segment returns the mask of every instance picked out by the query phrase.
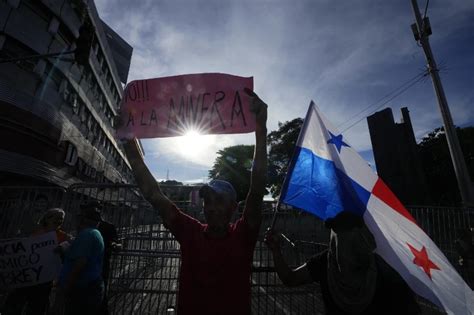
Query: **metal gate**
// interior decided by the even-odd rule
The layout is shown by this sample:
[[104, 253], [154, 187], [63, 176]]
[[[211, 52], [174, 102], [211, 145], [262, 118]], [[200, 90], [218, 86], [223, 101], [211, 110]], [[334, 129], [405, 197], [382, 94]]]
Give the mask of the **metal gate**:
[[[124, 185], [75, 185], [68, 190], [67, 210], [68, 216], [76, 212], [80, 204], [89, 200], [98, 200], [102, 202], [104, 219], [114, 224], [117, 228], [124, 248], [112, 256], [110, 277], [108, 281], [108, 290], [109, 308], [113, 314], [174, 314], [177, 307], [178, 280], [180, 264], [180, 256], [179, 245], [172, 235], [162, 224], [157, 212], [144, 200], [134, 186]], [[264, 219], [254, 255], [251, 283], [252, 289], [252, 309], [254, 314], [316, 314], [318, 310], [322, 312], [322, 304], [314, 285], [297, 288], [287, 288], [283, 286], [274, 272], [270, 253], [263, 243], [263, 233], [270, 223], [273, 213], [269, 204], [264, 213]], [[323, 231], [322, 223], [309, 214], [293, 212], [282, 212], [277, 223], [277, 228], [284, 230], [289, 239], [296, 240], [293, 244], [284, 244], [283, 251], [291, 264], [296, 265], [305, 261], [307, 257], [321, 249], [321, 245], [312, 242], [318, 237], [322, 240], [327, 237], [318, 235], [318, 231]], [[182, 202], [177, 204], [181, 210], [198, 219], [203, 219], [203, 212], [187, 203]], [[66, 226], [72, 226], [72, 221], [66, 220]], [[241, 213], [236, 213], [235, 219], [239, 217]]]
[[[157, 212], [144, 200], [136, 187], [128, 185], [89, 184], [85, 185], [73, 185], [67, 190], [55, 187], [0, 187], [0, 238], [8, 238], [28, 235], [39, 217], [47, 208], [60, 207], [66, 211], [66, 219], [63, 227], [68, 232], [74, 232], [76, 215], [80, 204], [90, 201], [100, 201], [103, 205], [103, 218], [116, 226], [124, 249], [113, 254], [107, 292], [110, 314], [173, 314], [176, 310], [180, 256], [179, 245], [171, 234], [162, 224]], [[271, 203], [266, 202], [260, 234], [254, 254], [251, 282], [252, 290], [252, 313], [257, 314], [324, 314], [324, 308], [317, 284], [294, 288], [288, 288], [282, 285], [273, 268], [272, 256], [263, 243], [263, 233], [270, 224], [273, 214]], [[328, 237], [328, 233], [320, 220], [307, 213], [291, 210], [279, 212], [276, 229], [284, 232], [289, 241], [283, 243], [283, 253], [287, 262], [294, 267], [303, 263], [312, 255], [325, 249]], [[412, 208], [410, 210], [420, 224], [440, 247], [469, 283], [472, 279], [472, 273], [457, 266], [454, 242], [460, 229], [472, 226], [472, 210], [454, 209]], [[178, 203], [181, 209], [197, 219], [203, 219], [202, 211], [188, 203]], [[437, 311], [434, 309], [426, 308], [426, 313]]]

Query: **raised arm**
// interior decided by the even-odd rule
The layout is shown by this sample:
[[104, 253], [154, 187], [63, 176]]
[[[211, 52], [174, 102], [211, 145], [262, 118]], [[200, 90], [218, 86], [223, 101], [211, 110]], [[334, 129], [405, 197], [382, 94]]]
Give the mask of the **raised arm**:
[[263, 199], [265, 192], [267, 165], [267, 144], [266, 140], [267, 136], [266, 122], [267, 118], [267, 105], [254, 93], [247, 89], [245, 90], [251, 99], [251, 110], [256, 114], [256, 130], [255, 132], [256, 140], [251, 178], [251, 183], [249, 192], [247, 196], [243, 216], [248, 225], [252, 229], [258, 229], [260, 226], [262, 218], [262, 213]]
[[151, 203], [154, 208], [158, 210], [161, 217], [164, 223], [169, 228], [178, 214], [177, 208], [162, 192], [158, 183], [144, 162], [143, 157], [138, 145], [138, 139], [127, 141], [124, 145], [125, 151], [133, 171], [135, 179], [144, 197]]

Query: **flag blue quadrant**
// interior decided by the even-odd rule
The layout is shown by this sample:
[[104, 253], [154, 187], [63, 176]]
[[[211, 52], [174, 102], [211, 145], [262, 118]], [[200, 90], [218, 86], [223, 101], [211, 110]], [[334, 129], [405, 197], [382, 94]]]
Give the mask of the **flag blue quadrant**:
[[349, 211], [362, 216], [365, 211], [371, 193], [365, 189], [336, 167], [333, 161], [330, 161], [317, 156], [311, 150], [297, 146], [288, 173], [288, 177], [282, 191], [281, 198], [282, 202], [307, 211], [325, 220], [334, 217], [339, 213], [343, 211]]

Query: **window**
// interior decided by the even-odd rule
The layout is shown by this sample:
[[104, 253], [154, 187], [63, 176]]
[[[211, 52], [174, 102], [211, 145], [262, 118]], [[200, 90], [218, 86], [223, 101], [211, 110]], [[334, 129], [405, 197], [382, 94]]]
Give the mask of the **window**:
[[102, 132], [100, 132], [100, 127], [96, 132], [97, 135], [96, 140], [96, 146], [99, 146], [101, 144], [102, 140]]
[[97, 55], [99, 51], [100, 45], [99, 47], [99, 42], [96, 40], [95, 39], [92, 46], [94, 55]]
[[104, 149], [106, 149], [107, 139], [107, 135], [106, 137], [105, 133], [102, 133], [102, 142], [101, 144]]
[[70, 88], [68, 83], [66, 79], [64, 78], [63, 78], [60, 85], [59, 90], [59, 91], [63, 98], [63, 100], [68, 100], [70, 96]]
[[88, 116], [87, 110], [85, 104], [81, 104], [80, 112], [79, 114], [81, 123], [84, 123], [87, 119], [87, 114]]
[[103, 95], [101, 94], [100, 94], [98, 102], [99, 108], [101, 111], [104, 107], [105, 99]]
[[73, 166], [76, 164], [77, 160], [77, 150], [75, 146], [72, 143], [68, 142], [66, 157], [64, 162], [68, 165]]
[[77, 115], [79, 112], [79, 108], [78, 97], [76, 93], [74, 92], [73, 91], [70, 95], [70, 99], [69, 101], [71, 105], [72, 109], [73, 107], [73, 112]]
[[93, 121], [92, 115], [89, 111], [88, 113], [87, 118], [87, 128], [92, 131], [92, 119]]
[[104, 60], [103, 54], [102, 54], [100, 50], [97, 54], [97, 59], [98, 63], [101, 68], [101, 71], [103, 71], [102, 68]]

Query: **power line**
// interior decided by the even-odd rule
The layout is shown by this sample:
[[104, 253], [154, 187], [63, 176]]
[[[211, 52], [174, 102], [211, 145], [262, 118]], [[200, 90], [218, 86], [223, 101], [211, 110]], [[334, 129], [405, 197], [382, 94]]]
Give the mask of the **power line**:
[[[360, 115], [362, 114], [369, 109], [380, 104], [380, 103], [388, 98], [389, 98], [394, 94], [399, 95], [401, 94], [395, 94], [401, 90], [405, 91], [404, 88], [409, 85], [426, 76], [428, 71], [424, 70], [423, 72], [418, 74], [406, 81], [396, 88], [377, 100], [366, 107], [354, 115], [349, 119], [338, 125], [337, 128], [338, 129], [350, 122]], [[392, 99], [394, 98], [390, 98], [387, 102]], [[361, 119], [365, 118], [365, 116]], [[346, 130], [349, 128], [345, 129]]]
[[[385, 105], [389, 102], [397, 97], [402, 94], [410, 88], [417, 84], [418, 83], [425, 80], [426, 76], [427, 75], [422, 75], [422, 76], [412, 83], [401, 90], [396, 94], [391, 97], [381, 104], [373, 111], [372, 110], [371, 114], [375, 112], [379, 109]], [[341, 133], [343, 133], [357, 124], [367, 117], [365, 116], [362, 117], [355, 122], [346, 128], [341, 131]]]

